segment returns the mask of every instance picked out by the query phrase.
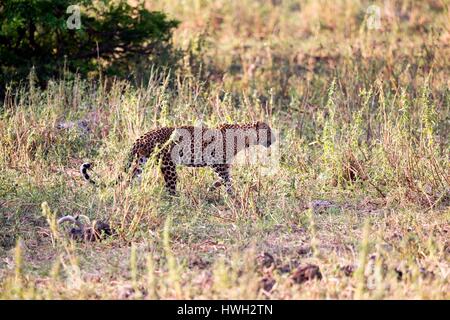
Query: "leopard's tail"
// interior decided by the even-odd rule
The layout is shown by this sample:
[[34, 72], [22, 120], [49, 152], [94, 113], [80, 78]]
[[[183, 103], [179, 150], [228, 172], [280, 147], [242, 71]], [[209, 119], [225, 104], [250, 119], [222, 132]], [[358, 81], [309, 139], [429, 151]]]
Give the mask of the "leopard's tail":
[[91, 163], [85, 162], [87, 163], [83, 163], [80, 167], [80, 172], [83, 178], [88, 182], [93, 185], [103, 187], [107, 187], [118, 184], [122, 177], [119, 175], [116, 179], [109, 183], [103, 182], [105, 181], [98, 182], [92, 179], [92, 178], [89, 173], [89, 171], [92, 167]]
[[92, 164], [88, 162], [86, 162], [81, 165], [79, 170], [81, 174], [84, 179], [85, 180], [93, 185], [102, 186], [106, 186], [117, 185], [119, 182], [123, 180], [124, 176], [124, 174], [126, 175], [131, 167], [133, 162], [135, 158], [135, 152], [133, 148], [128, 154], [124, 165], [122, 169], [122, 171], [112, 182], [107, 184], [103, 182], [98, 183], [94, 180], [93, 180], [89, 174], [89, 170], [92, 169]]
[[83, 163], [80, 167], [80, 172], [83, 178], [88, 182], [94, 185], [97, 185], [97, 183], [92, 179], [88, 173], [88, 170], [91, 169], [92, 166], [91, 163], [85, 162], [87, 163]]

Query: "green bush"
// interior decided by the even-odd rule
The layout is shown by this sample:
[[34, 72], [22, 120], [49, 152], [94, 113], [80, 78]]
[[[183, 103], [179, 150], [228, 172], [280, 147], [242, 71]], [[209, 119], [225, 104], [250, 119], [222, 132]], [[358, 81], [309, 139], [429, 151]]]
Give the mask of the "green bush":
[[[101, 73], [123, 77], [127, 77], [140, 67], [152, 64], [161, 65], [173, 65], [176, 57], [171, 46], [172, 31], [178, 25], [178, 21], [168, 19], [163, 12], [150, 12], [141, 4], [136, 7], [131, 6], [124, 0], [115, 1], [103, 0], [80, 0], [76, 2], [68, 0], [3, 0], [0, 4], [0, 73], [0, 94], [6, 83], [17, 82], [27, 76], [33, 66], [42, 86], [50, 78], [60, 75], [63, 69], [89, 76]], [[79, 5], [80, 28], [68, 28], [74, 20], [73, 11], [67, 9], [74, 4]]]

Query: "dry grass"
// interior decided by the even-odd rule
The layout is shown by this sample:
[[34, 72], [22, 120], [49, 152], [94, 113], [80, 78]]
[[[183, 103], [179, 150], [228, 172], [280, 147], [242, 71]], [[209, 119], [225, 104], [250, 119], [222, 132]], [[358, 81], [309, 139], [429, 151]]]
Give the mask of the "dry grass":
[[[367, 30], [365, 10], [371, 3], [364, 1], [213, 1], [188, 0], [182, 1], [152, 1], [147, 4], [151, 9], [162, 9], [183, 22], [174, 37], [175, 45], [185, 51], [184, 65], [173, 82], [162, 72], [153, 70], [148, 85], [139, 89], [124, 81], [53, 81], [44, 91], [33, 86], [32, 75], [28, 84], [9, 91], [0, 112], [0, 298], [66, 299], [154, 298], [361, 299], [449, 299], [450, 225], [450, 90], [449, 2], [444, 0], [379, 2], [382, 12], [380, 30]], [[166, 197], [157, 168], [148, 168], [141, 186], [95, 189], [81, 182], [77, 169], [84, 160], [93, 160], [97, 173], [111, 179], [121, 167], [128, 147], [139, 135], [156, 126], [190, 124], [200, 119], [210, 125], [228, 121], [241, 122], [267, 117], [281, 133], [281, 163], [275, 174], [266, 177], [254, 166], [234, 168], [235, 199], [222, 192], [206, 193], [214, 175], [207, 169], [180, 169], [179, 198]], [[55, 217], [80, 213], [95, 219], [108, 220], [119, 234], [97, 243], [73, 243], [52, 225]], [[322, 278], [317, 278], [307, 267], [308, 263], [319, 267]]]

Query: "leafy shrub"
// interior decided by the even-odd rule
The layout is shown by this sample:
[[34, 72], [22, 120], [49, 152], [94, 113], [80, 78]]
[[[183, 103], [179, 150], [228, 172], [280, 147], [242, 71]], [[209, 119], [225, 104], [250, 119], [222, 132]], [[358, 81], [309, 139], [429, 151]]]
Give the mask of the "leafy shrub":
[[33, 66], [41, 84], [65, 70], [91, 76], [103, 71], [106, 75], [127, 76], [133, 71], [149, 64], [166, 65], [173, 65], [176, 59], [170, 42], [173, 30], [178, 25], [178, 21], [168, 19], [163, 12], [150, 12], [141, 4], [136, 7], [130, 6], [125, 0], [111, 1], [78, 0], [80, 28], [68, 28], [73, 10], [67, 9], [74, 3], [69, 0], [4, 0], [0, 5], [0, 83], [16, 82], [26, 77]]

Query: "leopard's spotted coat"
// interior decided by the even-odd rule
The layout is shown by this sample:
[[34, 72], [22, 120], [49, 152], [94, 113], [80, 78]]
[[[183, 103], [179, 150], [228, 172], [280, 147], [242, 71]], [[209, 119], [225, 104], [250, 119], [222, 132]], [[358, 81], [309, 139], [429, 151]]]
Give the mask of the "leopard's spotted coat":
[[[129, 171], [131, 167], [131, 179], [141, 176], [144, 166], [150, 157], [154, 156], [161, 162], [161, 171], [164, 178], [166, 190], [171, 194], [175, 194], [176, 190], [177, 178], [176, 165], [182, 165], [190, 167], [203, 167], [208, 166], [212, 168], [218, 176], [218, 180], [214, 182], [211, 188], [213, 190], [224, 184], [228, 193], [232, 193], [230, 171], [230, 160], [240, 151], [244, 148], [248, 148], [256, 144], [262, 145], [268, 147], [275, 141], [275, 137], [269, 125], [263, 122], [258, 122], [243, 124], [223, 124], [214, 129], [200, 128], [192, 126], [172, 127], [167, 127], [151, 130], [136, 140], [129, 154], [129, 158], [125, 171]], [[177, 143], [173, 133], [176, 131], [188, 133], [193, 137], [190, 144], [190, 154], [183, 158], [183, 151], [180, 152], [181, 158], [174, 159], [172, 152]], [[221, 157], [217, 157], [215, 161], [209, 161], [208, 156], [201, 152], [216, 139], [223, 142], [223, 152]], [[81, 166], [80, 170], [84, 178], [94, 184], [95, 184], [87, 172], [91, 167], [91, 163], [85, 163]], [[195, 141], [200, 141], [193, 136], [200, 131], [202, 135], [201, 143], [201, 147], [195, 147]], [[236, 132], [244, 137], [230, 135], [234, 140], [229, 145], [230, 131]], [[255, 139], [251, 139], [249, 133], [250, 131], [255, 133]], [[240, 137], [244, 143], [238, 143]], [[211, 155], [215, 156], [214, 151]]]

